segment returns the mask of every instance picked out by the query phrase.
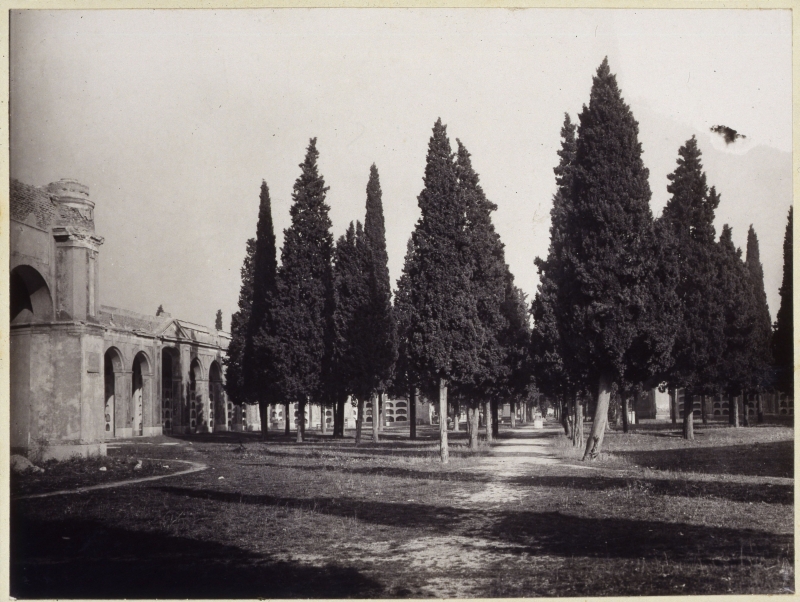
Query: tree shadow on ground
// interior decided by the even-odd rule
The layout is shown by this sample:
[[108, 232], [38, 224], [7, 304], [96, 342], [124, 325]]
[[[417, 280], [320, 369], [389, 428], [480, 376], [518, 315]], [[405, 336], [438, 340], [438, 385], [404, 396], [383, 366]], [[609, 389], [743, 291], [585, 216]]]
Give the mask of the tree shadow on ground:
[[612, 490], [628, 490], [637, 495], [647, 494], [703, 498], [708, 497], [746, 503], [773, 503], [792, 506], [794, 497], [794, 485], [753, 483], [738, 483], [677, 478], [673, 479], [662, 479], [634, 477], [576, 476], [526, 476], [512, 478], [506, 482], [525, 487], [557, 487], [596, 492]]
[[793, 562], [793, 535], [777, 534], [745, 529], [735, 529], [677, 523], [632, 520], [623, 518], [601, 518], [579, 517], [553, 512], [515, 512], [506, 514], [492, 527], [491, 534], [504, 541], [524, 546], [524, 550], [535, 556], [589, 557], [659, 559], [680, 562], [709, 562], [723, 565], [745, 563], [752, 559], [787, 559]]
[[169, 494], [230, 503], [291, 508], [346, 518], [353, 518], [375, 524], [397, 527], [412, 528], [421, 528], [441, 533], [450, 532], [459, 521], [468, 517], [472, 512], [461, 508], [438, 506], [416, 503], [397, 503], [337, 497], [294, 498], [259, 494], [206, 490], [169, 486], [161, 486], [156, 489]]
[[427, 471], [396, 467], [384, 467], [378, 466], [357, 468], [332, 465], [297, 465], [287, 466], [283, 464], [271, 463], [255, 463], [243, 463], [242, 466], [266, 467], [282, 469], [301, 470], [316, 472], [332, 472], [365, 475], [440, 481], [452, 481], [476, 483], [489, 483], [492, 479], [487, 475], [461, 471]]
[[138, 532], [112, 527], [91, 520], [39, 521], [22, 519], [13, 521], [11, 531], [10, 594], [19, 598], [195, 598], [326, 598], [375, 597], [382, 594], [382, 586], [355, 569], [330, 563], [322, 567], [305, 566], [298, 563], [273, 560], [267, 555], [257, 555], [233, 546], [157, 533]]
[[644, 451], [616, 451], [607, 453], [627, 460], [632, 463], [658, 470], [668, 470], [684, 472], [780, 477], [793, 478], [793, 441], [779, 441], [773, 442], [735, 445], [727, 446]]

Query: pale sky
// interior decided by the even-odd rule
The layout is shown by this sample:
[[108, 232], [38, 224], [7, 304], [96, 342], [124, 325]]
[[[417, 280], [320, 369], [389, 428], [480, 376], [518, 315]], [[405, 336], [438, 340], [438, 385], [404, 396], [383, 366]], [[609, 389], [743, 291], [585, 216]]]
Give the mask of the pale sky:
[[[37, 186], [68, 176], [90, 186], [98, 233], [106, 238], [100, 254], [102, 303], [153, 314], [160, 303], [171, 315], [211, 326], [217, 309], [222, 308], [226, 330], [237, 302], [246, 239], [255, 235], [260, 183], [265, 178], [270, 188], [278, 245], [289, 222], [290, 194], [310, 137], [318, 137], [320, 170], [328, 186], [334, 237], [339, 238], [351, 220], [363, 220], [369, 167], [375, 161], [380, 171], [392, 281], [400, 277], [407, 240], [419, 215], [416, 198], [421, 190], [427, 144], [434, 121], [441, 116], [455, 149], [457, 137], [469, 148], [487, 196], [499, 206], [493, 218], [518, 285], [532, 297], [538, 281], [533, 258], [547, 254], [550, 208], [564, 111], [575, 118], [589, 98], [592, 76], [605, 55], [639, 124], [656, 216], [668, 199], [666, 174], [674, 169], [678, 147], [695, 133], [705, 156], [710, 181], [723, 194], [716, 224], [732, 223], [735, 244], [744, 247], [750, 222], [759, 234], [770, 312], [777, 313], [785, 219], [791, 200], [791, 13], [787, 10], [383, 9], [261, 9], [257, 10], [67, 11], [11, 11], [11, 176]], [[748, 136], [730, 147], [707, 130], [718, 123], [729, 126]]]

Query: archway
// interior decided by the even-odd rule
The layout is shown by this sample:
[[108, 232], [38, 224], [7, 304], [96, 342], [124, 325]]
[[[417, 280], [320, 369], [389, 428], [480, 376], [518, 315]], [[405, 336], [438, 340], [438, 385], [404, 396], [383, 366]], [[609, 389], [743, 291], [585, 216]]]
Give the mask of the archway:
[[131, 404], [130, 409], [132, 436], [141, 436], [145, 434], [145, 427], [150, 427], [150, 416], [152, 412], [150, 400], [150, 365], [145, 353], [140, 351], [133, 359]]
[[163, 347], [162, 352], [161, 406], [162, 431], [166, 434], [171, 434], [179, 431], [181, 424], [181, 378], [180, 355], [177, 349], [173, 347]]
[[117, 391], [121, 397], [123, 389], [121, 381], [123, 377], [123, 363], [120, 352], [115, 348], [111, 347], [104, 353], [104, 418], [105, 422], [104, 431], [105, 438], [113, 438], [117, 436], [117, 422], [116, 409], [120, 400], [117, 399]]
[[202, 368], [198, 359], [196, 357], [190, 365], [189, 376], [189, 422], [190, 432], [196, 432], [202, 430], [204, 423], [208, 420], [203, 405], [203, 396], [200, 388], [198, 382], [203, 380]]
[[19, 265], [12, 270], [10, 276], [10, 320], [12, 324], [51, 320], [53, 316], [53, 303], [49, 288], [43, 277], [36, 269], [26, 265]]
[[213, 431], [229, 431], [231, 426], [230, 419], [227, 410], [227, 406], [223, 388], [222, 373], [218, 362], [212, 361], [209, 371], [209, 403], [211, 410], [213, 422], [210, 426]]

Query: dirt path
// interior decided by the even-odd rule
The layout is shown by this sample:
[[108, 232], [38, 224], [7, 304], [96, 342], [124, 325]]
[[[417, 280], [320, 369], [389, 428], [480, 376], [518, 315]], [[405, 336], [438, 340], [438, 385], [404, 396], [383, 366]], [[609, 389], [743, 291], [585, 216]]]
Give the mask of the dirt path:
[[[79, 487], [74, 489], [62, 490], [44, 493], [24, 495], [12, 498], [16, 500], [42, 498], [62, 495], [82, 493], [94, 490], [113, 488], [157, 480], [189, 474], [205, 470], [209, 467], [205, 463], [174, 459], [170, 462], [177, 462], [190, 465], [190, 468], [170, 474], [160, 475], [99, 484], [90, 486]], [[143, 458], [141, 459], [154, 460], [151, 458]]]

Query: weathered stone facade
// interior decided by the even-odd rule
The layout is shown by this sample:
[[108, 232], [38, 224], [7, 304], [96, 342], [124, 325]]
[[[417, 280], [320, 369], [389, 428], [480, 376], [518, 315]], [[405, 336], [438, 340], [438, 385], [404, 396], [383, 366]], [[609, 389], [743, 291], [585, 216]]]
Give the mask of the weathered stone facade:
[[247, 416], [228, 402], [224, 392], [222, 363], [230, 338], [228, 334], [164, 315], [152, 316], [100, 305], [99, 258], [103, 238], [94, 233], [94, 206], [87, 187], [73, 180], [64, 180], [39, 188], [12, 180], [10, 193], [11, 447], [15, 452], [40, 454], [44, 458], [105, 453], [108, 439], [178, 433], [247, 429]]

